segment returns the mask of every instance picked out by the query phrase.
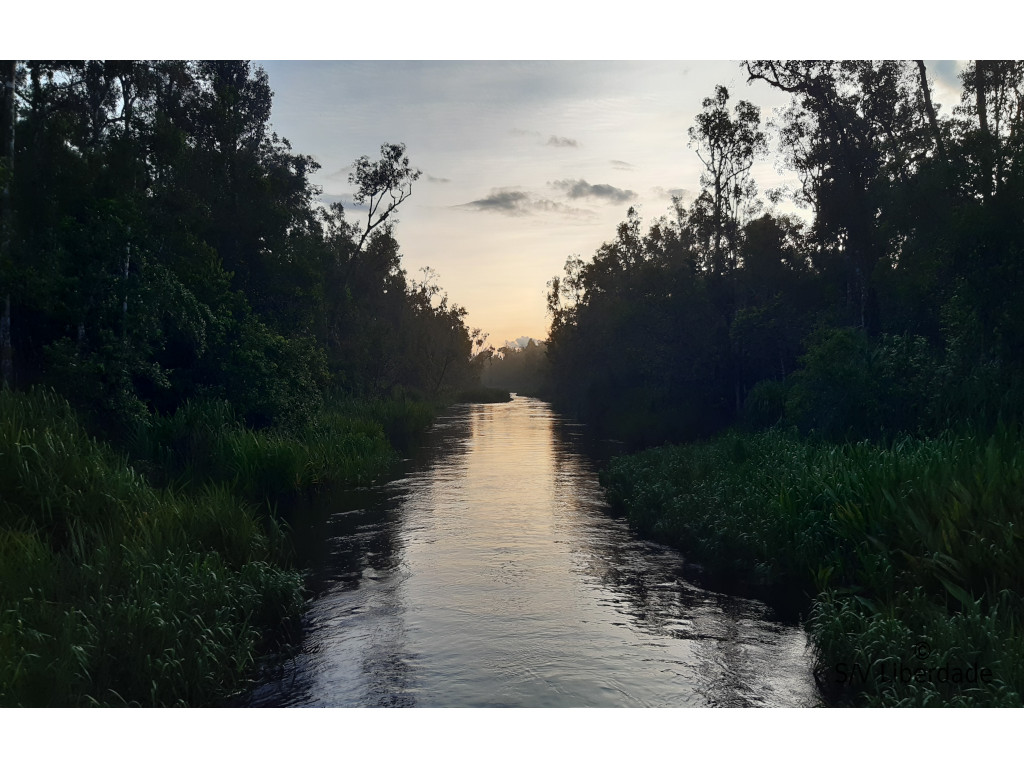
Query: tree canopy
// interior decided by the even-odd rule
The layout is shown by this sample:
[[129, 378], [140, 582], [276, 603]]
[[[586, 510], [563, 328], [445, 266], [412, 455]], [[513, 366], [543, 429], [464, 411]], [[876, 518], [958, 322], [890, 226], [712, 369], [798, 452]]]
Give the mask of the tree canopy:
[[27, 61], [6, 65], [0, 182], [3, 191], [0, 295], [4, 300], [4, 381], [19, 388], [42, 381], [56, 387], [109, 431], [125, 430], [154, 412], [170, 412], [189, 399], [208, 396], [229, 399], [252, 425], [300, 423], [329, 391], [376, 396], [398, 390], [433, 396], [461, 388], [480, 374], [470, 361], [474, 345], [462, 311], [434, 285], [428, 288], [407, 278], [393, 227], [395, 210], [409, 197], [418, 175], [401, 143], [383, 143], [379, 159], [358, 158], [351, 179], [356, 205], [369, 211], [364, 221], [350, 221], [341, 205], [323, 206], [311, 178], [318, 164], [274, 132], [269, 122], [273, 96], [265, 71], [245, 61]]
[[752, 159], [769, 148], [756, 106], [742, 100], [730, 108], [730, 93], [719, 85], [689, 131], [690, 145], [704, 165], [700, 194], [687, 209], [679, 203], [645, 229], [632, 208], [613, 239], [587, 260], [570, 256], [563, 274], [549, 282], [551, 383], [554, 399], [583, 417], [642, 444], [705, 435], [740, 418], [768, 424], [785, 415], [808, 430], [857, 435], [940, 428], [954, 418], [1005, 418], [1021, 410], [1013, 401], [1024, 363], [1024, 317], [1018, 308], [1024, 285], [1020, 246], [1024, 215], [1021, 135], [1024, 128], [1024, 71], [1019, 62], [977, 60], [963, 70], [961, 101], [952, 111], [937, 111], [925, 64], [919, 61], [744, 61], [746, 74], [792, 96], [769, 128], [779, 159], [800, 178], [789, 198], [809, 211], [807, 222], [780, 211], [778, 192], [761, 199], [749, 176]]

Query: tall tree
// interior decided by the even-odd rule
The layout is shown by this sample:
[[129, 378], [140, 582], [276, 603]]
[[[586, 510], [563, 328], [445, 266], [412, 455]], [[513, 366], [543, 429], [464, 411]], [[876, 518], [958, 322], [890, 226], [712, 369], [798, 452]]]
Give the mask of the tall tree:
[[813, 233], [820, 245], [845, 263], [848, 301], [860, 325], [873, 335], [881, 331], [876, 270], [886, 265], [890, 250], [882, 225], [894, 184], [905, 182], [918, 159], [925, 129], [918, 106], [912, 101], [914, 91], [904, 62], [832, 61], [745, 61], [749, 81], [759, 80], [794, 96], [781, 131], [783, 147], [792, 166], [802, 175], [802, 198], [815, 208]]
[[[696, 116], [696, 124], [689, 129], [690, 143], [706, 169], [700, 179], [703, 190], [691, 209], [691, 221], [710, 231], [710, 250], [707, 267], [724, 327], [731, 326], [738, 307], [736, 278], [744, 221], [756, 206], [756, 186], [750, 173], [754, 160], [766, 151], [766, 138], [760, 127], [760, 109], [744, 99], [736, 104], [733, 118], [728, 108], [729, 92], [724, 86], [718, 85], [713, 96], [702, 101], [703, 111]], [[741, 407], [742, 389], [738, 351], [732, 342], [724, 365], [729, 369], [733, 384], [734, 409], [737, 413]]]
[[961, 75], [964, 87], [961, 105], [956, 111], [966, 122], [960, 127], [965, 147], [974, 156], [976, 171], [974, 185], [986, 204], [1021, 176], [1024, 159], [1024, 61], [996, 61], [978, 60], [967, 66]]
[[756, 198], [756, 189], [750, 171], [755, 158], [766, 150], [766, 138], [760, 127], [760, 109], [749, 102], [741, 100], [735, 105], [735, 119], [731, 116], [728, 108], [729, 92], [724, 86], [718, 85], [714, 97], [705, 98], [702, 103], [703, 110], [697, 116], [695, 125], [689, 129], [690, 143], [706, 169], [701, 177], [702, 193], [699, 207], [710, 208], [711, 250], [708, 267], [717, 276], [728, 273], [736, 269], [742, 211]]
[[919, 74], [923, 104], [928, 120], [937, 153], [941, 163], [945, 166], [948, 162], [943, 137], [938, 122], [931, 96], [926, 67], [923, 60], [915, 60]]

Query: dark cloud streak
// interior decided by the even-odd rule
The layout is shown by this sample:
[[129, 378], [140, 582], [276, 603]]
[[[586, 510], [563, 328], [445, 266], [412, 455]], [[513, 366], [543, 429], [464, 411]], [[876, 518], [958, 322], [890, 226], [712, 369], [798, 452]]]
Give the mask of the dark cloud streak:
[[537, 197], [520, 190], [503, 188], [494, 190], [487, 197], [472, 201], [455, 207], [478, 211], [493, 212], [508, 216], [526, 216], [538, 213], [551, 213], [571, 218], [591, 217], [594, 213], [544, 198]]
[[569, 198], [574, 199], [593, 197], [617, 203], [627, 202], [636, 198], [636, 194], [631, 190], [625, 190], [606, 184], [590, 184], [584, 180], [566, 179], [552, 182], [552, 186], [565, 192]]
[[547, 145], [560, 148], [578, 148], [578, 142], [574, 139], [551, 135], [547, 142]]
[[324, 177], [329, 180], [347, 180], [349, 176], [353, 171], [354, 167], [351, 163], [327, 175]]
[[690, 190], [683, 188], [671, 188], [667, 189], [659, 186], [652, 188], [651, 191], [660, 198], [667, 199], [678, 198], [682, 200], [693, 196]]
[[524, 192], [509, 190], [496, 190], [486, 197], [458, 206], [484, 211], [492, 211], [509, 215], [526, 215], [527, 211], [523, 207], [529, 200], [529, 196]]

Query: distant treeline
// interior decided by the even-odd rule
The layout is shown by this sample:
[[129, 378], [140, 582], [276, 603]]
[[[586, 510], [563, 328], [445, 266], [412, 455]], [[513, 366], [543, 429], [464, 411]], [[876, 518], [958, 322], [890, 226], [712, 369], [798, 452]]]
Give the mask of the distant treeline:
[[519, 346], [511, 342], [495, 351], [487, 349], [482, 356], [483, 363], [481, 380], [484, 385], [502, 389], [523, 395], [534, 396], [544, 393], [547, 380], [547, 367], [546, 344], [529, 338], [525, 346]]
[[383, 144], [380, 159], [359, 158], [349, 178], [354, 187], [355, 217], [347, 218], [340, 204], [322, 206], [310, 177], [319, 166], [270, 129], [272, 92], [265, 71], [240, 61], [34, 61], [4, 63], [5, 107], [0, 124], [0, 187], [3, 191], [0, 284], [4, 383], [20, 389], [39, 382], [56, 388], [105, 433], [118, 436], [193, 399], [226, 399], [250, 426], [303, 426], [329, 392], [372, 397], [402, 391], [438, 397], [475, 384], [480, 370], [470, 365], [475, 338], [463, 321], [465, 310], [447, 300], [428, 269], [421, 281], [407, 278], [390, 224], [395, 207], [411, 194], [416, 172], [400, 144]]
[[[671, 212], [644, 228], [635, 210], [589, 261], [570, 256], [563, 274], [549, 282], [551, 386], [555, 402], [609, 432], [641, 445], [705, 436], [737, 420], [764, 427], [784, 420], [828, 437], [873, 437], [900, 432], [933, 432], [967, 419], [988, 424], [1020, 415], [1023, 398], [1020, 373], [1024, 355], [1024, 259], [1024, 62], [976, 60], [962, 71], [963, 95], [951, 113], [938, 111], [923, 61], [747, 61], [746, 74], [793, 96], [767, 132], [757, 107], [717, 87], [689, 131], [690, 145], [704, 164], [699, 196], [686, 208], [677, 200]], [[799, 188], [759, 195], [751, 175], [752, 161], [767, 154], [770, 134], [778, 142], [778, 160], [798, 174]], [[809, 211], [809, 224], [779, 211], [777, 204], [787, 195]]]

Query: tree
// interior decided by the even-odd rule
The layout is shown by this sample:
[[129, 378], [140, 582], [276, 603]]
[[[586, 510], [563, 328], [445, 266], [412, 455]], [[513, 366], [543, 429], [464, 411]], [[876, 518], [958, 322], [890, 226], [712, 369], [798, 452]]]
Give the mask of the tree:
[[760, 110], [748, 101], [739, 101], [735, 108], [735, 120], [731, 117], [727, 108], [729, 93], [724, 86], [718, 85], [714, 97], [705, 98], [702, 103], [703, 111], [697, 116], [695, 125], [689, 129], [690, 144], [704, 165], [706, 171], [701, 177], [702, 193], [697, 208], [710, 209], [709, 221], [711, 238], [710, 256], [707, 266], [713, 274], [720, 275], [734, 271], [737, 265], [737, 250], [743, 210], [755, 200], [756, 189], [750, 172], [754, 159], [766, 150], [766, 139], [760, 128]]
[[915, 60], [920, 78], [922, 101], [940, 162], [945, 166], [948, 162], [943, 135], [939, 126], [931, 96], [926, 67], [923, 60]]
[[880, 271], [886, 269], [900, 234], [884, 220], [893, 209], [893, 191], [905, 186], [924, 157], [930, 134], [916, 100], [919, 90], [906, 62], [884, 61], [761, 61], [745, 61], [749, 81], [759, 80], [794, 96], [781, 128], [782, 145], [792, 167], [802, 176], [801, 198], [815, 208], [812, 235], [824, 252], [844, 265], [847, 300], [858, 325], [874, 336], [881, 330], [877, 285]]
[[960, 129], [963, 143], [973, 156], [974, 187], [986, 204], [1014, 183], [1019, 187], [1024, 156], [1024, 61], [997, 61], [977, 60], [960, 74], [964, 87], [961, 104], [956, 111], [963, 120]]
[[420, 177], [421, 171], [411, 168], [409, 159], [405, 154], [406, 148], [404, 144], [385, 144], [381, 146], [381, 159], [372, 163], [365, 155], [355, 161], [355, 169], [349, 176], [349, 183], [358, 187], [354, 197], [355, 203], [367, 205], [367, 218], [365, 228], [358, 230], [359, 238], [357, 250], [362, 250], [364, 244], [372, 231], [386, 222], [399, 205], [412, 194], [412, 183]]

